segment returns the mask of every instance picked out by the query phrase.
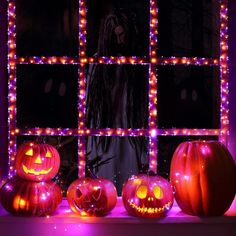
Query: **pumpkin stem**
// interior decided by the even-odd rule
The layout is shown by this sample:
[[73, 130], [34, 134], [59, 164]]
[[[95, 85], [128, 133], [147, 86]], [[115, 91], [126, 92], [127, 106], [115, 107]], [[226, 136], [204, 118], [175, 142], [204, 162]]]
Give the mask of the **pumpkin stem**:
[[148, 172], [148, 165], [143, 163], [140, 163], [139, 168], [139, 174], [147, 174]]
[[155, 176], [158, 175], [151, 170], [149, 170], [147, 174], [147, 175], [151, 176]]
[[90, 178], [95, 179], [97, 179], [97, 177], [89, 167], [88, 169], [88, 173]]
[[35, 142], [38, 144], [46, 143], [45, 142], [45, 141], [44, 137], [40, 136], [37, 137]]

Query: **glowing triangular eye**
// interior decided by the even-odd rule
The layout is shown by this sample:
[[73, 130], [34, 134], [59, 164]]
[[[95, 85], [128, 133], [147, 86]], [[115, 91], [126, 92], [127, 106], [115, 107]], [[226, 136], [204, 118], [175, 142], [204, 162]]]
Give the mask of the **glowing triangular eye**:
[[25, 154], [25, 155], [29, 156], [33, 156], [33, 149], [32, 148], [28, 150]]
[[79, 198], [83, 195], [83, 194], [80, 189], [76, 189], [76, 197]]
[[47, 158], [51, 158], [52, 156], [51, 152], [47, 151], [46, 156]]
[[153, 190], [154, 194], [157, 199], [162, 199], [163, 197], [163, 193], [162, 189], [158, 186], [154, 186]]
[[146, 186], [142, 185], [137, 189], [136, 194], [138, 198], [142, 199], [146, 198], [148, 190], [148, 188]]

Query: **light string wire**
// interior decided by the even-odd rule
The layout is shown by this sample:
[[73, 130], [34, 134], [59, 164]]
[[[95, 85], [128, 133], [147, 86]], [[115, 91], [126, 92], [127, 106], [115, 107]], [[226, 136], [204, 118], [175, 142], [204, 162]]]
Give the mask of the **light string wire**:
[[229, 128], [229, 98], [228, 77], [228, 7], [227, 9], [228, 1], [226, 0], [221, 0], [220, 5], [220, 59], [220, 66], [221, 88], [221, 97], [220, 116], [221, 130], [219, 138], [219, 140], [227, 146], [228, 142]]

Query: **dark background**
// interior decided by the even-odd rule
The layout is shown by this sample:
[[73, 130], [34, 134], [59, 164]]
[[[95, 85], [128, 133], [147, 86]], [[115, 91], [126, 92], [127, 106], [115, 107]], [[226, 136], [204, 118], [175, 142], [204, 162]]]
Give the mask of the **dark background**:
[[157, 54], [160, 56], [175, 56], [179, 57], [183, 56], [188, 57], [219, 57], [220, 53], [220, 43], [219, 39], [220, 33], [219, 29], [220, 25], [219, 16], [218, 12], [220, 8], [218, 0], [159, 0], [158, 3], [159, 8], [158, 15], [159, 19], [158, 30], [158, 47]]
[[78, 65], [17, 65], [17, 126], [20, 128], [27, 128], [40, 127], [44, 128], [49, 127], [55, 128], [59, 127], [68, 128], [77, 128], [78, 124], [77, 113], [77, 98], [78, 76]]
[[157, 66], [158, 80], [158, 128], [201, 128], [216, 129], [220, 128], [220, 67], [198, 66], [188, 66], [179, 65], [175, 66]]
[[16, 13], [17, 35], [16, 39], [17, 47], [17, 56], [61, 56], [65, 55], [70, 56], [78, 56], [78, 1], [70, 0], [30, 0], [16, 0]]

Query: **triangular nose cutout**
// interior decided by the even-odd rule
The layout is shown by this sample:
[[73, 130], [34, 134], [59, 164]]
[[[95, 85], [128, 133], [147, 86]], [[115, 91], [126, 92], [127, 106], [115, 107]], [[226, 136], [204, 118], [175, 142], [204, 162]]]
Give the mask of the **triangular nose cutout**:
[[93, 192], [92, 196], [95, 201], [98, 201], [101, 195], [102, 191], [99, 187], [98, 189]]
[[40, 156], [38, 156], [35, 161], [35, 164], [42, 164], [42, 160], [41, 160]]

